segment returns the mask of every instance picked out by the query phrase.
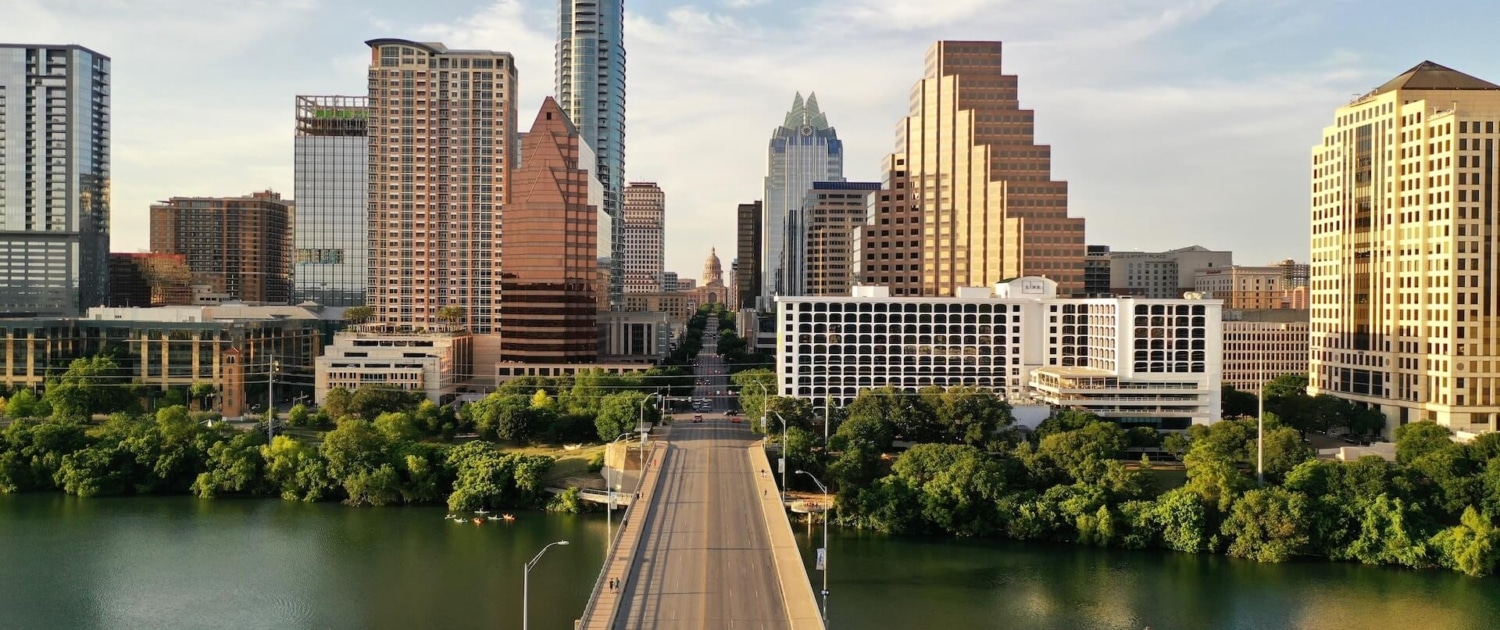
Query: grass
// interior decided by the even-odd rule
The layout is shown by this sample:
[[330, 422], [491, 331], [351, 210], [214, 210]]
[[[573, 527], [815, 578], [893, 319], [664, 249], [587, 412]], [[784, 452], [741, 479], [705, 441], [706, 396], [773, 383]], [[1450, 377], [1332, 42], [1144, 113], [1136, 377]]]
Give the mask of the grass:
[[546, 481], [551, 482], [569, 478], [589, 475], [588, 469], [590, 460], [598, 453], [602, 453], [605, 447], [601, 444], [583, 446], [576, 450], [566, 450], [560, 445], [503, 446], [502, 450], [507, 453], [519, 453], [533, 455], [547, 455], [556, 459], [554, 466], [547, 474]]

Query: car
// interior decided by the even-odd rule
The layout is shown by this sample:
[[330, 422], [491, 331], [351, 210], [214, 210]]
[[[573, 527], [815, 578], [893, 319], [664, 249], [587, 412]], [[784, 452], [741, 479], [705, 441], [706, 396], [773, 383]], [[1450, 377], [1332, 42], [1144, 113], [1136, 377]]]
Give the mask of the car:
[[693, 420], [694, 423], [702, 423], [704, 420], [702, 415], [700, 414], [695, 414]]
[[730, 419], [732, 423], [737, 423], [735, 424], [741, 423], [741, 419], [737, 416], [732, 416]]
[[726, 416], [733, 417], [738, 416], [740, 412], [737, 410], [730, 410], [726, 412]]

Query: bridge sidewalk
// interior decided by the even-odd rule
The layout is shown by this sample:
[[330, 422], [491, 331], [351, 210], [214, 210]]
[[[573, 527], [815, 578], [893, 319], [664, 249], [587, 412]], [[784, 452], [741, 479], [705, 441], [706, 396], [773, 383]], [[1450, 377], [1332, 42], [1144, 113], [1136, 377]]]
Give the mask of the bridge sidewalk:
[[771, 546], [791, 630], [823, 630], [823, 626], [815, 594], [794, 537], [785, 507], [780, 500], [779, 490], [776, 484], [777, 470], [769, 462], [762, 442], [749, 448], [752, 470], [766, 472], [765, 476], [757, 473], [757, 485], [763, 492], [763, 498], [760, 503], [769, 534]]
[[640, 484], [641, 499], [639, 511], [633, 507], [625, 511], [625, 521], [621, 526], [614, 548], [604, 562], [604, 569], [596, 583], [589, 603], [584, 612], [584, 617], [575, 624], [575, 628], [583, 630], [608, 630], [614, 626], [622, 594], [607, 587], [608, 580], [615, 578], [625, 581], [633, 580], [634, 576], [628, 575], [634, 566], [634, 559], [641, 540], [645, 523], [654, 504], [652, 497], [657, 487], [661, 471], [668, 455], [669, 443], [659, 439], [653, 443], [651, 458], [645, 462], [647, 468]]

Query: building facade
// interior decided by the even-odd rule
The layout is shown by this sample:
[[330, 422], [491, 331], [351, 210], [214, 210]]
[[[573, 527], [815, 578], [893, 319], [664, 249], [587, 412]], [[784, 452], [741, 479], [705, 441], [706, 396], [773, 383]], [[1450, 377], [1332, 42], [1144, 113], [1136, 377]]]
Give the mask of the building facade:
[[1327, 393], [1384, 412], [1390, 428], [1427, 419], [1461, 432], [1500, 430], [1500, 326], [1496, 326], [1500, 266], [1494, 255], [1496, 238], [1491, 234], [1500, 169], [1492, 156], [1500, 134], [1500, 86], [1431, 62], [1424, 62], [1334, 111], [1334, 119], [1311, 150], [1311, 366], [1309, 394]]
[[1110, 269], [1110, 247], [1106, 245], [1087, 245], [1084, 266], [1084, 287], [1082, 297], [1107, 297], [1112, 295], [1110, 283], [1111, 276]]
[[1257, 267], [1232, 265], [1230, 266], [1199, 269], [1195, 272], [1194, 290], [1214, 299], [1224, 300], [1226, 309], [1253, 310], [1282, 308], [1287, 302], [1287, 287], [1285, 283], [1285, 270], [1278, 266]]
[[746, 204], [739, 204], [736, 211], [737, 221], [737, 240], [735, 278], [736, 296], [739, 309], [756, 307], [758, 297], [762, 295], [762, 282], [763, 246], [761, 229], [763, 225], [763, 204], [760, 200]]
[[605, 364], [626, 363], [659, 363], [669, 354], [672, 328], [670, 315], [663, 312], [622, 312], [600, 313], [600, 345], [599, 354], [600, 362]]
[[597, 294], [608, 289], [595, 285], [598, 277], [597, 250], [599, 201], [600, 186], [592, 171], [595, 164], [591, 152], [556, 101], [547, 97], [529, 131], [522, 135], [522, 165], [514, 172], [512, 190], [504, 212], [502, 299], [500, 306], [500, 361], [527, 363], [590, 363], [598, 359]]
[[150, 238], [152, 253], [182, 255], [192, 275], [194, 285], [206, 285], [216, 292], [247, 302], [263, 304], [289, 304], [292, 291], [291, 270], [293, 203], [270, 190], [239, 197], [175, 197], [150, 207]]
[[626, 99], [626, 53], [623, 40], [624, 22], [624, 0], [558, 0], [560, 9], [555, 62], [555, 94], [560, 105], [596, 157], [594, 172], [603, 187], [603, 213], [612, 218], [608, 240], [599, 242], [609, 245], [610, 282], [608, 290], [610, 307], [618, 308], [624, 292], [624, 237], [623, 206], [625, 179]]
[[773, 131], [768, 150], [768, 169], [764, 184], [761, 233], [762, 297], [785, 293], [789, 283], [784, 265], [787, 222], [791, 213], [800, 207], [815, 181], [843, 182], [843, 145], [824, 113], [820, 111], [815, 94], [810, 94], [805, 102], [799, 92], [782, 124]]
[[335, 335], [333, 343], [316, 359], [315, 402], [322, 405], [331, 389], [340, 388], [352, 391], [363, 386], [391, 387], [422, 393], [434, 402], [445, 403], [466, 390], [473, 376], [474, 358], [474, 336], [462, 331], [433, 331], [420, 335], [405, 333], [392, 334], [369, 330], [348, 330]]
[[882, 189], [872, 196], [872, 206], [867, 223], [857, 227], [853, 237], [855, 245], [853, 258], [859, 262], [858, 283], [885, 286], [893, 296], [923, 296], [922, 258], [923, 242], [921, 238], [923, 213], [910, 191], [905, 156], [889, 154], [884, 160]]
[[789, 285], [787, 295], [827, 296], [848, 295], [859, 266], [855, 257], [854, 233], [867, 219], [871, 198], [882, 186], [877, 182], [815, 182], [807, 194], [801, 207], [793, 213], [788, 222], [787, 252]]
[[325, 322], [317, 311], [295, 307], [233, 307], [93, 308], [83, 318], [40, 318], [0, 319], [0, 382], [11, 388], [44, 388], [46, 380], [66, 371], [71, 360], [107, 353], [114, 357], [122, 377], [133, 383], [164, 389], [185, 389], [201, 382], [215, 386], [214, 408], [227, 417], [243, 416], [254, 403], [263, 407], [273, 359], [279, 364], [278, 377], [279, 400], [291, 400], [299, 384], [306, 383], [312, 377], [313, 361], [321, 353]]
[[1231, 266], [1233, 262], [1232, 252], [1211, 250], [1197, 245], [1161, 252], [1117, 251], [1104, 252], [1100, 254], [1107, 262], [1109, 279], [1108, 295], [1130, 295], [1155, 299], [1170, 299], [1180, 297], [1187, 292], [1196, 290], [1197, 272], [1203, 269], [1212, 269]]
[[110, 237], [111, 59], [84, 47], [0, 43], [0, 313], [77, 316], [89, 307], [105, 304], [108, 294]]
[[464, 309], [464, 326], [476, 335], [495, 332], [500, 292], [500, 212], [509, 192], [509, 174], [517, 156], [516, 68], [510, 53], [482, 50], [451, 50], [440, 44], [394, 39], [370, 39], [371, 61], [368, 74], [369, 120], [369, 273], [367, 305], [374, 309], [377, 322], [412, 331], [436, 327], [440, 308], [453, 305]]
[[675, 325], [685, 325], [690, 318], [696, 313], [699, 305], [698, 298], [693, 292], [665, 292], [648, 294], [629, 294], [625, 295], [624, 312], [652, 312], [665, 313], [670, 318], [670, 322]]
[[1221, 304], [1212, 300], [1152, 300], [1128, 297], [1088, 299], [1058, 297], [1058, 283], [1042, 277], [1024, 277], [990, 288], [965, 288], [952, 298], [894, 297], [882, 286], [859, 287], [848, 297], [790, 297], [777, 299], [777, 377], [779, 394], [847, 406], [861, 390], [889, 386], [912, 392], [928, 386], [972, 386], [993, 390], [1014, 402], [1039, 400], [1058, 407], [1077, 407], [1123, 422], [1175, 430], [1219, 420], [1222, 351]]
[[310, 301], [329, 306], [343, 307], [365, 305], [370, 260], [367, 256], [369, 181], [369, 98], [362, 96], [297, 96], [295, 113], [296, 133], [294, 140], [294, 197], [297, 201], [294, 234], [293, 274], [295, 302]]
[[1034, 111], [1019, 108], [1017, 76], [1003, 73], [1000, 41], [939, 41], [927, 51], [925, 76], [911, 89], [910, 112], [898, 127], [895, 166], [906, 175], [898, 180], [906, 186], [890, 190], [892, 195], [905, 195], [909, 207], [920, 208], [920, 255], [914, 275], [921, 278], [921, 295], [952, 296], [960, 287], [989, 286], [1006, 279], [1029, 275], [1047, 277], [1058, 281], [1065, 295], [1083, 291], [1084, 219], [1068, 216], [1068, 184], [1051, 177], [1051, 146], [1036, 144]]
[[1244, 392], [1259, 392], [1262, 384], [1282, 375], [1306, 375], [1308, 371], [1310, 313], [1306, 310], [1277, 309], [1273, 310], [1235, 310], [1225, 306], [1223, 327], [1223, 383]]
[[624, 254], [625, 292], [630, 293], [662, 292], [662, 280], [664, 257], [665, 199], [664, 193], [658, 185], [652, 182], [632, 182], [624, 190]]
[[192, 275], [184, 256], [172, 254], [134, 253], [110, 253], [110, 294], [106, 305], [112, 307], [150, 307], [188, 305], [193, 304]]

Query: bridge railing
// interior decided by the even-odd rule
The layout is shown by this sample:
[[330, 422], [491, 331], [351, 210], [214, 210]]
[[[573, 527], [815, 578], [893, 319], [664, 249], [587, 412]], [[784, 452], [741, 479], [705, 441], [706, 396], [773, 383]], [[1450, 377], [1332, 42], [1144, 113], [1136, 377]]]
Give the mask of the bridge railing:
[[[579, 628], [591, 619], [601, 595], [606, 587], [607, 578], [615, 556], [619, 549], [620, 539], [624, 536], [626, 529], [624, 525], [628, 520], [636, 520], [639, 526], [644, 526], [644, 519], [635, 519], [634, 510], [637, 502], [633, 501], [625, 508], [621, 521], [622, 525], [613, 533], [609, 548], [586, 605], [579, 617], [575, 622], [575, 628]], [[642, 469], [637, 484], [637, 491], [653, 468], [651, 462], [656, 459], [658, 446], [653, 445], [652, 449], [653, 457], [642, 457]], [[609, 626], [613, 627], [613, 618], [610, 618]], [[652, 503], [648, 501], [644, 505], [648, 506]]]

